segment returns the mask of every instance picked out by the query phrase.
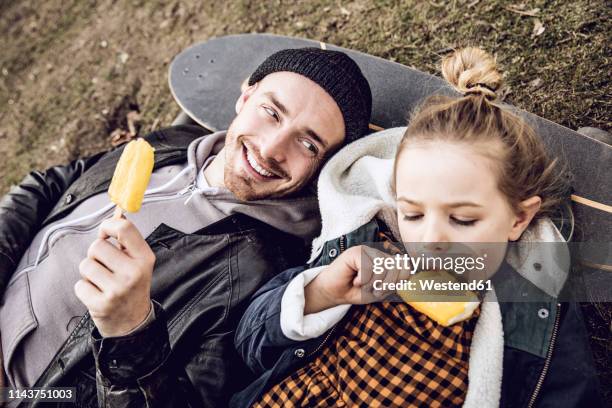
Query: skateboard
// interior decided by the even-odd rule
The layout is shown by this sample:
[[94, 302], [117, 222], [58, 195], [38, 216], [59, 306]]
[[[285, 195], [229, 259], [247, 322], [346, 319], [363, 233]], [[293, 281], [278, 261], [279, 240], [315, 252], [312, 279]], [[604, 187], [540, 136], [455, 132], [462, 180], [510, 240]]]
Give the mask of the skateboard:
[[[373, 108], [370, 126], [371, 131], [406, 125], [407, 115], [426, 97], [433, 94], [445, 94], [452, 95], [456, 93], [443, 79], [378, 57], [312, 40], [265, 34], [245, 34], [219, 37], [189, 47], [175, 57], [169, 68], [169, 85], [174, 98], [189, 119], [212, 131], [227, 129], [235, 115], [235, 103], [241, 93], [240, 86], [263, 60], [276, 51], [288, 48], [314, 47], [345, 52], [355, 60], [370, 83], [373, 99]], [[575, 222], [572, 237], [573, 241], [607, 244], [609, 249], [612, 238], [612, 147], [533, 114], [517, 109], [518, 113], [531, 124], [547, 146], [550, 152], [568, 166], [573, 188], [572, 205]], [[587, 266], [600, 270], [612, 272], [612, 261], [608, 252], [602, 255], [583, 260]]]

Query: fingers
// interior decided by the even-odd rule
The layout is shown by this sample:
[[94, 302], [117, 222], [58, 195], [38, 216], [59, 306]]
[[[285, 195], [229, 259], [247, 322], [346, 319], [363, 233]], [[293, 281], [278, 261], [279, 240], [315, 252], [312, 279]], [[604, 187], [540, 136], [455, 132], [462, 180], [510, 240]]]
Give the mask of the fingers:
[[361, 250], [362, 246], [356, 246], [347, 249], [341, 256], [345, 262], [346, 266], [354, 271], [358, 271], [361, 267]]
[[362, 287], [366, 285], [371, 286], [375, 280], [383, 278], [385, 276], [382, 274], [374, 273], [374, 259], [387, 257], [388, 255], [374, 248], [366, 246], [361, 246], [362, 259], [360, 267], [360, 282]]
[[335, 292], [348, 303], [357, 304], [371, 303], [385, 299], [389, 295], [395, 294], [394, 285], [402, 279], [410, 278], [410, 271], [402, 269], [398, 266], [388, 267], [398, 263], [394, 262], [388, 262], [392, 256], [377, 249], [362, 245], [352, 247], [343, 252], [341, 256], [335, 260], [329, 270], [331, 278], [326, 278], [327, 286], [332, 287]]
[[[133, 223], [124, 218], [104, 220], [100, 226], [98, 237], [89, 247], [87, 257], [79, 264], [79, 271], [82, 277], [74, 286], [75, 295], [88, 309], [97, 328], [103, 336], [113, 336], [126, 334], [143, 321], [151, 307], [150, 292], [152, 273], [155, 262], [155, 255]], [[113, 238], [119, 243], [119, 248], [106, 239]]]
[[359, 245], [350, 248], [345, 251], [347, 258], [347, 262], [349, 265], [356, 273], [352, 282], [353, 286], [362, 287], [370, 283], [374, 279], [373, 273], [371, 256], [368, 252], [372, 249], [363, 245]]
[[84, 258], [79, 265], [79, 272], [83, 279], [91, 283], [101, 291], [104, 292], [115, 287], [115, 282], [113, 278], [113, 273], [97, 261], [91, 258]]
[[99, 238], [104, 240], [110, 237], [114, 238], [125, 250], [128, 255], [133, 258], [137, 258], [149, 256], [150, 248], [138, 230], [132, 222], [124, 218], [120, 219], [108, 219], [102, 222], [99, 229]]
[[[388, 288], [390, 283], [394, 283], [398, 282], [400, 271], [395, 268], [386, 271], [382, 280], [383, 287]], [[384, 289], [380, 290], [374, 290], [373, 293], [376, 298], [382, 299], [389, 295], [394, 294], [392, 293], [396, 292], [388, 289]]]
[[102, 313], [103, 311], [100, 306], [103, 304], [103, 293], [95, 286], [91, 282], [81, 279], [74, 284], [74, 291], [77, 297], [87, 308], [92, 316], [94, 317]]
[[359, 272], [359, 283], [362, 288], [362, 292], [373, 301], [381, 300], [396, 292], [387, 288], [394, 286], [392, 284], [397, 283], [400, 279], [402, 275], [402, 271], [397, 268], [384, 268], [375, 274], [374, 270], [375, 260], [379, 259], [378, 265], [384, 265], [379, 260], [390, 257], [390, 255], [375, 248], [363, 246], [362, 253], [362, 267]]
[[125, 265], [132, 260], [125, 253], [107, 241], [99, 238], [94, 241], [89, 247], [87, 255], [88, 258], [99, 262], [107, 268], [114, 272], [120, 272], [125, 269]]

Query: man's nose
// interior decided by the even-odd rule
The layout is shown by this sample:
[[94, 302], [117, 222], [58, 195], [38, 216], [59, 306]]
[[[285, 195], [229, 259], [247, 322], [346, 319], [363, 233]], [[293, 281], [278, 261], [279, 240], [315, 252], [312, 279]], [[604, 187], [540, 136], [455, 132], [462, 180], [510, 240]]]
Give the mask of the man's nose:
[[264, 160], [273, 160], [279, 163], [285, 162], [289, 147], [289, 143], [291, 136], [290, 132], [282, 129], [278, 129], [263, 136], [260, 141], [259, 150], [260, 154]]

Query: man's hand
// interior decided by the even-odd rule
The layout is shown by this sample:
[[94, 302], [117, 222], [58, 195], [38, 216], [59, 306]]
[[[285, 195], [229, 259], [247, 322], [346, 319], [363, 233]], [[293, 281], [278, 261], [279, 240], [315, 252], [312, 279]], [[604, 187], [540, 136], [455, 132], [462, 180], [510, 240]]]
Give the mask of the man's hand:
[[400, 277], [400, 272], [394, 269], [378, 274], [373, 274], [373, 258], [378, 257], [388, 257], [389, 255], [375, 249], [366, 246], [360, 245], [348, 249], [341, 254], [312, 281], [305, 288], [305, 314], [315, 313], [341, 304], [366, 304], [382, 300], [392, 292], [374, 290], [373, 284], [374, 280], [380, 280], [384, 282], [396, 282]]
[[[146, 319], [151, 308], [150, 291], [152, 273], [155, 261], [155, 255], [133, 223], [124, 218], [104, 220], [100, 226], [98, 237], [89, 248], [87, 257], [80, 263], [79, 268], [82, 279], [75, 284], [74, 289], [77, 297], [88, 309], [93, 320], [101, 335], [105, 337], [119, 336], [129, 333]], [[113, 238], [118, 245], [112, 243], [106, 238]]]

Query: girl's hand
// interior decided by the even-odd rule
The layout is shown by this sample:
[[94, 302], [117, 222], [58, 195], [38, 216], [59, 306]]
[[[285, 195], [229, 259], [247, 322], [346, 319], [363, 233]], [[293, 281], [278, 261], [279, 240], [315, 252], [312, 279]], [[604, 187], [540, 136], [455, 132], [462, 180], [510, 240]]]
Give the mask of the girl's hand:
[[397, 269], [385, 270], [380, 274], [373, 274], [374, 259], [378, 257], [385, 258], [390, 255], [366, 246], [360, 245], [348, 249], [341, 254], [312, 281], [305, 288], [305, 305], [304, 314], [315, 313], [342, 304], [366, 304], [381, 300], [395, 291], [374, 290], [373, 281], [378, 280], [385, 282], [396, 282], [401, 276]]

